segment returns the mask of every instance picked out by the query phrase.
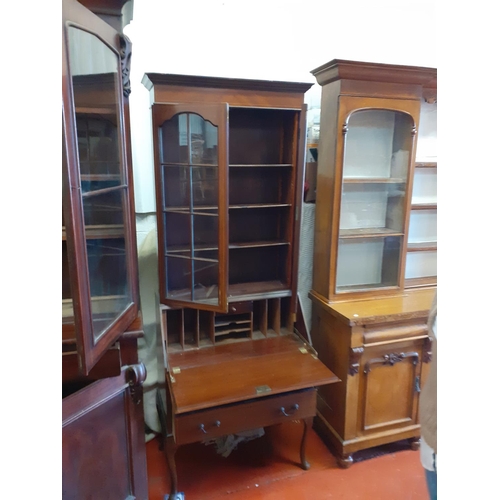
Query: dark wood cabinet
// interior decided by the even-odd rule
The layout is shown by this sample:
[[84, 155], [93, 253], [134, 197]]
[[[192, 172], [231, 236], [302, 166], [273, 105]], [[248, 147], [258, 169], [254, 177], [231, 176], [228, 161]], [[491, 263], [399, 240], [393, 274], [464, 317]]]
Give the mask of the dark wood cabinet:
[[[340, 465], [347, 467], [352, 463], [352, 452], [408, 437], [417, 443], [420, 431], [417, 415], [419, 391], [428, 371], [430, 346], [426, 323], [436, 284], [435, 270], [428, 272], [432, 264], [417, 262], [411, 255], [437, 252], [436, 238], [435, 223], [435, 205], [416, 203], [419, 199], [435, 198], [435, 174], [428, 163], [416, 160], [422, 106], [436, 99], [436, 69], [334, 60], [312, 71], [322, 88], [320, 136], [318, 155], [313, 281], [310, 297], [313, 301], [311, 338], [320, 359], [342, 379], [340, 384], [319, 389], [317, 428], [338, 452]], [[426, 133], [427, 144], [421, 150], [428, 154], [436, 140]], [[434, 210], [434, 220], [416, 216], [423, 210]]]
[[316, 387], [338, 381], [337, 377], [319, 361], [314, 350], [293, 331], [297, 313], [297, 277], [299, 228], [304, 173], [305, 121], [304, 93], [311, 84], [155, 74], [146, 74], [142, 80], [151, 94], [155, 162], [162, 352], [160, 380], [166, 379], [165, 390], [158, 393], [158, 407], [172, 482], [171, 499], [178, 493], [174, 456], [178, 445], [281, 423], [290, 419], [304, 420], [304, 436], [300, 453], [301, 466], [309, 468], [305, 457], [305, 438], [316, 413]]
[[[145, 367], [137, 358], [137, 341], [143, 334], [139, 309], [137, 260], [128, 115], [128, 70], [130, 44], [126, 37], [79, 2], [64, 0], [62, 7], [62, 127], [63, 131], [62, 210], [62, 318], [63, 499], [101, 498], [147, 498], [142, 385], [146, 376]], [[109, 2], [106, 19], [119, 20], [123, 1]]]

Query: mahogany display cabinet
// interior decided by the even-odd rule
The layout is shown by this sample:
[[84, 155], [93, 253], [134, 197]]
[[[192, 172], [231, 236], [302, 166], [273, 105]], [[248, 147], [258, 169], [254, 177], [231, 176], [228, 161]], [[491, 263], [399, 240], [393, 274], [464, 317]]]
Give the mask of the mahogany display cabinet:
[[155, 165], [160, 295], [160, 318], [162, 329], [162, 378], [166, 380], [166, 391], [158, 393], [158, 406], [172, 482], [171, 498], [178, 496], [174, 454], [179, 445], [273, 425], [293, 419], [304, 421], [304, 435], [300, 452], [301, 466], [308, 469], [305, 453], [306, 436], [316, 412], [316, 387], [339, 380], [317, 357], [310, 345], [296, 334], [298, 246], [304, 171], [305, 117], [304, 93], [312, 84], [147, 73], [142, 80], [151, 95]]
[[[419, 139], [421, 109], [436, 100], [436, 69], [339, 60], [333, 60], [312, 71], [322, 88], [317, 184], [312, 298], [313, 306], [311, 338], [320, 358], [343, 382], [319, 389], [317, 426], [319, 433], [336, 449], [341, 467], [347, 467], [353, 462], [352, 453], [362, 449], [408, 438], [416, 449], [419, 441], [418, 396], [428, 370], [430, 343], [426, 322], [437, 282], [436, 255], [437, 251], [435, 182], [437, 161], [432, 162], [435, 126], [428, 126], [420, 150], [424, 152], [424, 161], [416, 162], [416, 152]], [[432, 109], [426, 122], [432, 122]]]
[[[145, 366], [138, 360], [137, 341], [143, 334], [139, 306], [137, 260], [128, 114], [130, 43], [123, 34], [93, 12], [94, 3], [62, 0], [62, 126], [63, 136], [62, 161], [62, 498], [68, 499], [108, 498], [119, 499], [147, 499], [147, 481], [142, 386], [146, 376]], [[107, 5], [105, 18], [120, 26], [123, 1], [109, 1]]]

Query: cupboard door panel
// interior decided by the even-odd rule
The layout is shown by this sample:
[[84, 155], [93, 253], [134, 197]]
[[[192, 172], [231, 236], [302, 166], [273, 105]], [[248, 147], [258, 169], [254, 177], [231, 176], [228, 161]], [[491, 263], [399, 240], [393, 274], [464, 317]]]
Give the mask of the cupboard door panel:
[[62, 444], [62, 491], [64, 500], [77, 500], [91, 498], [112, 498], [118, 500], [132, 498], [147, 499], [147, 474], [145, 457], [144, 422], [141, 404], [135, 404], [142, 396], [142, 386], [134, 387], [134, 397], [124, 372], [120, 376], [98, 381], [63, 399]]
[[417, 417], [417, 403], [418, 397], [421, 356], [420, 349], [415, 350], [414, 346], [408, 345], [400, 346], [394, 345], [390, 347], [366, 349], [360, 365], [363, 370], [360, 382], [360, 403], [359, 424], [361, 432], [374, 432], [389, 428], [416, 423]]

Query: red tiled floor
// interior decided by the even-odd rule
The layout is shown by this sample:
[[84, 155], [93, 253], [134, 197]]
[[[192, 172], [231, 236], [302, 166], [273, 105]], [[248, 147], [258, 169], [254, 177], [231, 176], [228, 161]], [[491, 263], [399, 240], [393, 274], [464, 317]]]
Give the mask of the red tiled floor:
[[[264, 437], [240, 445], [227, 459], [217, 454], [213, 446], [206, 446], [200, 443], [180, 447], [176, 455], [179, 490], [184, 492], [186, 500], [212, 500], [226, 497], [230, 500], [280, 500], [284, 499], [299, 500], [305, 499], [366, 500], [427, 500], [424, 472], [420, 464], [419, 453], [406, 449], [356, 463], [346, 470], [339, 468], [333, 456], [315, 432], [308, 437], [307, 457], [311, 466], [308, 472], [299, 467], [299, 446], [303, 425], [293, 422], [267, 429]], [[152, 440], [147, 445], [149, 500], [162, 500], [169, 491], [170, 484], [167, 465], [163, 453], [158, 450], [158, 440]]]

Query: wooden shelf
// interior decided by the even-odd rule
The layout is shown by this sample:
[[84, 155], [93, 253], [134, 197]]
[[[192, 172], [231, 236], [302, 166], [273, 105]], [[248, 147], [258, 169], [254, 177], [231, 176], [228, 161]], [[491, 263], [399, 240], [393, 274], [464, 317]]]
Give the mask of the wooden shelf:
[[271, 208], [276, 208], [289, 207], [292, 205], [289, 203], [277, 203], [275, 204], [249, 204], [235, 205], [231, 205], [230, 204], [229, 209], [250, 209]]
[[[290, 242], [284, 241], [257, 241], [253, 242], [237, 242], [229, 243], [229, 249], [253, 248], [264, 247], [281, 246], [290, 245]], [[167, 254], [178, 253], [190, 253], [191, 249], [189, 246], [179, 246], [177, 247], [167, 247]], [[207, 251], [214, 251], [218, 250], [218, 245], [210, 245], [198, 245], [194, 248], [194, 252]]]
[[[289, 207], [292, 205], [289, 203], [281, 203], [271, 204], [268, 203], [264, 204], [237, 204], [229, 205], [228, 209], [250, 209], [273, 208], [278, 208]], [[165, 212], [190, 214], [190, 207], [169, 207], [163, 210]], [[207, 210], [218, 210], [218, 206], [215, 205], [211, 206], [193, 206], [193, 213], [202, 211]], [[217, 215], [215, 214], [203, 214], [206, 215]]]
[[179, 162], [163, 162], [159, 164], [163, 167], [207, 167], [218, 168], [218, 164], [216, 163], [207, 164], [203, 163], [199, 163]]
[[339, 238], [343, 239], [362, 238], [377, 238], [389, 236], [401, 236], [404, 234], [402, 232], [387, 228], [358, 228], [354, 229], [339, 229]]
[[407, 251], [410, 252], [432, 251], [437, 251], [437, 242], [435, 241], [433, 242], [425, 242], [411, 243], [409, 242], [407, 246]]
[[264, 247], [279, 246], [290, 245], [290, 242], [284, 241], [258, 241], [254, 242], [234, 243], [229, 243], [229, 249], [251, 248]]
[[270, 298], [270, 294], [276, 291], [276, 295], [282, 297], [291, 295], [291, 291], [287, 285], [279, 281], [266, 281], [264, 282], [252, 282], [237, 284], [230, 284], [228, 288], [228, 299], [231, 303], [231, 297], [237, 297], [237, 300], [251, 300], [259, 298]]
[[75, 106], [75, 112], [78, 116], [79, 114], [94, 115], [106, 115], [117, 116], [117, 108], [112, 106], [108, 107], [91, 107]]
[[437, 168], [437, 162], [416, 162], [415, 164], [415, 168]]
[[[87, 240], [96, 239], [109, 239], [124, 238], [124, 225], [96, 225], [94, 226], [85, 226], [85, 235]], [[64, 226], [62, 229], [62, 240], [66, 242], [66, 230]]]
[[121, 179], [121, 175], [119, 174], [91, 174], [87, 175], [83, 174], [82, 176], [81, 174], [81, 181], [99, 181], [103, 182], [108, 181], [116, 181], [116, 180], [120, 181]]
[[437, 286], [437, 276], [430, 276], [428, 277], [423, 277], [417, 278], [405, 279], [405, 289], [417, 288], [421, 288]]
[[230, 164], [229, 167], [240, 168], [265, 168], [284, 167], [291, 167], [294, 165], [290, 164]]
[[419, 203], [415, 204], [412, 204], [411, 206], [411, 210], [437, 210], [437, 203]]
[[344, 184], [402, 184], [406, 182], [406, 180], [402, 178], [382, 178], [352, 177], [344, 177], [343, 180]]

